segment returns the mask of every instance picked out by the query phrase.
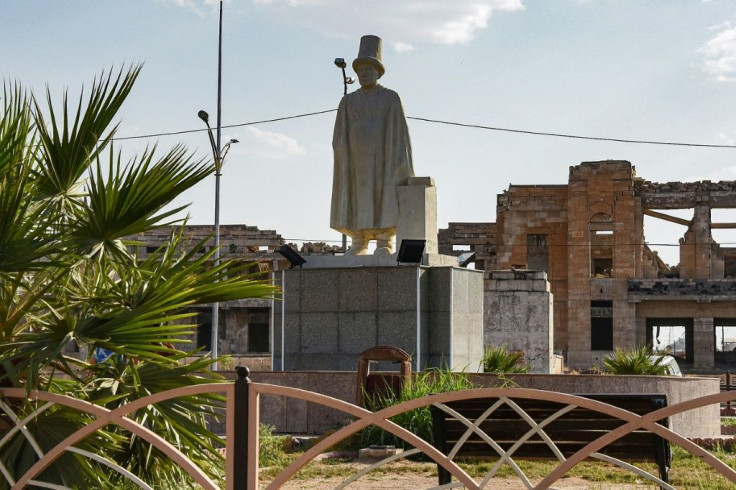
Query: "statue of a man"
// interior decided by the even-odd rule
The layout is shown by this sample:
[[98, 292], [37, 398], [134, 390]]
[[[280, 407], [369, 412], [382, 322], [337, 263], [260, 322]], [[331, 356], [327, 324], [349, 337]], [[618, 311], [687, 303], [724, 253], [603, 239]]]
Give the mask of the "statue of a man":
[[397, 187], [409, 177], [414, 176], [410, 140], [406, 120], [401, 102], [397, 93], [380, 85], [377, 80], [386, 72], [381, 60], [381, 38], [369, 35], [361, 38], [359, 53], [352, 65], [358, 77], [361, 88], [343, 97], [339, 105], [333, 136], [334, 164], [333, 185], [330, 227], [351, 237], [351, 246], [347, 254], [361, 255], [366, 253], [369, 242], [374, 238], [377, 242], [376, 254], [393, 254], [392, 240], [395, 235], [398, 218]]

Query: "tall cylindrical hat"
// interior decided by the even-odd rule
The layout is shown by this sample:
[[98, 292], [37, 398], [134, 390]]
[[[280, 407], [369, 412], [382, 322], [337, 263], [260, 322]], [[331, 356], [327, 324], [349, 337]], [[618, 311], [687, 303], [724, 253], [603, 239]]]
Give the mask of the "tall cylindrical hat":
[[361, 38], [358, 56], [353, 62], [352, 65], [353, 69], [356, 70], [356, 66], [361, 63], [370, 63], [378, 70], [379, 78], [385, 73], [385, 69], [382, 63], [382, 39], [374, 35], [366, 35]]

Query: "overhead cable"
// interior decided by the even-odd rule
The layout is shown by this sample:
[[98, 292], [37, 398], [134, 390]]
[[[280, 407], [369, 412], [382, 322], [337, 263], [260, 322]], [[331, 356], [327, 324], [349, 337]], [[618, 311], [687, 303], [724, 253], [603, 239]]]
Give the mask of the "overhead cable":
[[[648, 140], [630, 139], [606, 137], [588, 136], [560, 133], [515, 129], [449, 121], [421, 117], [407, 116], [407, 119], [425, 122], [459, 127], [537, 136], [543, 136], [584, 140], [614, 142], [618, 143], [675, 146], [705, 148], [736, 149], [736, 145], [726, 145]], [[336, 111], [336, 109], [325, 110], [275, 118], [221, 126], [226, 129], [264, 124], [325, 114]], [[207, 131], [205, 129], [187, 130], [156, 133], [134, 136], [117, 137], [112, 139], [117, 141], [179, 135]]]

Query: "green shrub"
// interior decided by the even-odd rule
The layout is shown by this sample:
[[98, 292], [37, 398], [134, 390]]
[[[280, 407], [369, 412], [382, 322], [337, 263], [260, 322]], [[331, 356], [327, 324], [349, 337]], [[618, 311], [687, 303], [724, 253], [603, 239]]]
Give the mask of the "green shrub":
[[649, 346], [641, 346], [631, 350], [623, 350], [617, 348], [612, 355], [605, 356], [603, 362], [606, 370], [612, 374], [625, 375], [668, 375], [668, 369], [664, 362], [665, 354], [654, 354]]
[[487, 373], [526, 373], [529, 369], [528, 365], [521, 363], [523, 356], [523, 352], [514, 351], [510, 351], [504, 346], [499, 346], [486, 349], [482, 361], [483, 371]]
[[[373, 397], [368, 397], [366, 405], [369, 410], [375, 411], [413, 399], [421, 398], [427, 395], [476, 388], [464, 373], [458, 373], [445, 369], [431, 369], [417, 375], [409, 385], [405, 385], [399, 395], [382, 392]], [[396, 415], [389, 420], [427, 441], [432, 443], [432, 421], [430, 407], [426, 406]], [[363, 430], [361, 437], [362, 448], [372, 445], [391, 445], [408, 448], [404, 441], [376, 426], [371, 426]]]
[[263, 467], [272, 466], [282, 467], [287, 465], [290, 460], [284, 450], [284, 441], [285, 437], [273, 435], [274, 427], [263, 424], [259, 424], [259, 466]]

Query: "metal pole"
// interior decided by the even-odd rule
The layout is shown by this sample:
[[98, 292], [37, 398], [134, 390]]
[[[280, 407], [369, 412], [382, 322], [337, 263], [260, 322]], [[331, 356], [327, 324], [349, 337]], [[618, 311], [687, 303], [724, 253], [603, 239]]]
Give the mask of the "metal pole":
[[[344, 88], [344, 94], [342, 95], [346, 96], [347, 95], [347, 91], [348, 79], [346, 75], [345, 68], [344, 66], [341, 66]], [[342, 238], [341, 242], [342, 250], [343, 253], [346, 253], [348, 249], [347, 248], [347, 237], [345, 233], [343, 233], [341, 238]]]
[[[215, 229], [214, 244], [215, 248], [214, 259], [215, 268], [219, 265], [220, 251], [219, 253], [220, 239], [219, 213], [220, 211], [220, 182], [222, 162], [221, 149], [221, 99], [222, 65], [222, 0], [220, 1], [219, 18], [218, 49], [218, 76], [217, 99], [216, 153], [215, 158], [216, 169], [215, 178]], [[217, 364], [216, 360], [219, 354], [219, 302], [214, 302], [212, 306], [211, 349], [211, 356], [213, 361], [211, 365], [212, 371], [217, 370]]]
[[249, 422], [249, 392], [250, 384], [248, 367], [238, 366], [236, 370], [238, 378], [235, 382], [234, 392], [235, 402], [235, 422], [234, 432], [235, 440], [233, 444], [227, 446], [233, 448], [234, 454], [227, 456], [234, 458], [233, 488], [238, 489], [243, 489], [247, 488], [249, 477], [248, 470], [249, 466], [248, 461], [248, 448], [250, 445], [248, 426]]

